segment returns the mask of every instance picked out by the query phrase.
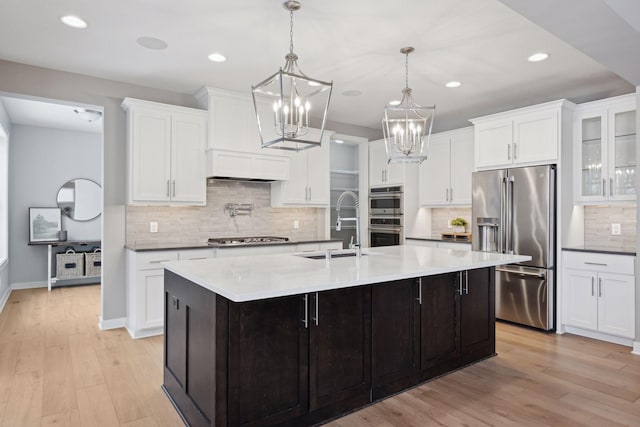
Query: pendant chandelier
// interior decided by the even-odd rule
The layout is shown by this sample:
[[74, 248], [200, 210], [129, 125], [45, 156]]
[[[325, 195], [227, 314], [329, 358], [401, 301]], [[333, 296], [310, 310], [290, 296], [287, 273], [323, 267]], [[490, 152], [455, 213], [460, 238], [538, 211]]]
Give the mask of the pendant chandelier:
[[408, 84], [408, 55], [414, 51], [414, 47], [404, 47], [399, 51], [405, 55], [405, 87], [402, 91], [403, 96], [399, 105], [385, 105], [384, 115], [382, 123], [388, 162], [393, 163], [420, 163], [426, 159], [435, 110], [435, 105], [426, 107], [418, 105], [414, 100]]
[[[289, 52], [285, 57], [286, 62], [283, 68], [263, 81], [252, 86], [252, 95], [261, 141], [262, 148], [270, 148], [295, 151], [303, 150], [321, 145], [329, 102], [332, 90], [332, 82], [326, 82], [308, 77], [300, 69], [297, 63], [298, 57], [293, 51], [293, 12], [301, 8], [301, 4], [297, 1], [287, 1], [282, 4], [290, 13], [290, 41]], [[321, 125], [317, 131], [310, 130], [310, 114], [315, 111], [321, 113]]]

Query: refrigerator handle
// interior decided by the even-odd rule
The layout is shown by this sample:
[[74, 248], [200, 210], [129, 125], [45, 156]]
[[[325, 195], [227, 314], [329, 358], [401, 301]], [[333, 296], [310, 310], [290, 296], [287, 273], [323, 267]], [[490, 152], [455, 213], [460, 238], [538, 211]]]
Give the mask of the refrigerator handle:
[[498, 230], [499, 238], [498, 245], [497, 245], [499, 253], [504, 253], [506, 248], [506, 241], [505, 243], [506, 235], [507, 221], [506, 217], [507, 197], [507, 178], [503, 177], [500, 184], [501, 186], [500, 216], [500, 225]]
[[514, 249], [513, 240], [514, 229], [513, 225], [514, 219], [514, 205], [513, 201], [514, 197], [514, 188], [515, 176], [509, 176], [507, 182], [507, 200], [508, 204], [507, 213], [508, 218], [507, 221], [507, 246], [505, 252], [509, 254], [513, 254]]

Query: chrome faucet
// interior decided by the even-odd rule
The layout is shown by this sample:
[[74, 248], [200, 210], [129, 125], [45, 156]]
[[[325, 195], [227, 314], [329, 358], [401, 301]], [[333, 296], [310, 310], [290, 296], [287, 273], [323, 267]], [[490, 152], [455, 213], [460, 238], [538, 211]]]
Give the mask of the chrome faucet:
[[[357, 194], [352, 191], [344, 191], [338, 198], [336, 205], [337, 216], [336, 227], [336, 232], [341, 230], [342, 221], [354, 221], [356, 226], [356, 244], [350, 243], [350, 249], [356, 249], [356, 253], [360, 256], [360, 230], [359, 207], [359, 200]], [[355, 203], [355, 216], [350, 218], [341, 218], [340, 211], [343, 201], [346, 196], [351, 196]]]

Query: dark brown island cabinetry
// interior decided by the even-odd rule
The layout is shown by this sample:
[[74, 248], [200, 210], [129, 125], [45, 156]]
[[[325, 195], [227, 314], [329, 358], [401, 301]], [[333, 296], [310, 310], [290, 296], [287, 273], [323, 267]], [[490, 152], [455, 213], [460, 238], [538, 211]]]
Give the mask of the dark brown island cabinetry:
[[473, 270], [240, 303], [232, 302], [169, 271], [165, 271], [165, 352], [164, 389], [189, 426], [291, 426], [312, 425], [339, 416], [425, 380], [494, 354], [493, 268]]

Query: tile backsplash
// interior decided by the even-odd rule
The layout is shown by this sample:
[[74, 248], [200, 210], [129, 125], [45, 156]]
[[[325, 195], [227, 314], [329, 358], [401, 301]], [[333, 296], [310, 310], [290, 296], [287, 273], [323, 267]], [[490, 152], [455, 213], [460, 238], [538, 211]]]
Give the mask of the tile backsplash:
[[[636, 207], [631, 205], [621, 205], [617, 206], [584, 206], [584, 242], [586, 247], [593, 246], [615, 249], [630, 250], [636, 251]], [[611, 235], [611, 223], [616, 223], [621, 224], [621, 235]]]
[[453, 231], [448, 228], [448, 221], [449, 221], [457, 217], [461, 217], [467, 220], [468, 224], [466, 228], [467, 233], [471, 231], [471, 207], [464, 208], [433, 208], [431, 211], [431, 232], [432, 236], [439, 236], [441, 232]]
[[[202, 207], [136, 206], [127, 206], [126, 222], [127, 230], [126, 241], [129, 246], [153, 244], [170, 244], [206, 242], [208, 238], [221, 237], [274, 236], [288, 237], [293, 240], [313, 240], [326, 237], [318, 235], [325, 224], [320, 224], [325, 209], [309, 208], [271, 208], [270, 183], [262, 183], [227, 181], [210, 181], [207, 187], [207, 205]], [[240, 203], [253, 204], [254, 208], [249, 215], [238, 215], [232, 218], [224, 208], [227, 203]], [[153, 221], [158, 222], [158, 233], [149, 233], [149, 223]], [[293, 229], [294, 220], [299, 222], [299, 229]]]

